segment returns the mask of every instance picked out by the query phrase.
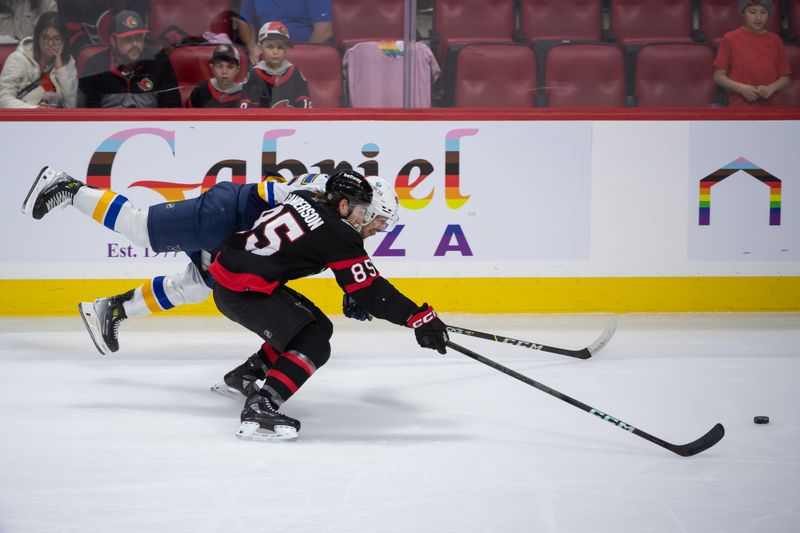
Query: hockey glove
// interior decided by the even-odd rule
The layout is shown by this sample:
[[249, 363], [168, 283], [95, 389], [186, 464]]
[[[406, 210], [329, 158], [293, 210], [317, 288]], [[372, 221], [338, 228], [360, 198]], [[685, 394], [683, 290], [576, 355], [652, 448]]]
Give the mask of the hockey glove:
[[367, 312], [363, 310], [355, 300], [347, 294], [344, 294], [342, 305], [344, 315], [348, 318], [355, 319], [359, 321], [363, 321], [367, 320], [371, 321], [373, 317]]
[[446, 343], [448, 340], [446, 326], [438, 317], [433, 308], [425, 302], [421, 307], [414, 311], [406, 323], [407, 326], [413, 328], [418, 344], [422, 347], [436, 350], [442, 354], [446, 354]]

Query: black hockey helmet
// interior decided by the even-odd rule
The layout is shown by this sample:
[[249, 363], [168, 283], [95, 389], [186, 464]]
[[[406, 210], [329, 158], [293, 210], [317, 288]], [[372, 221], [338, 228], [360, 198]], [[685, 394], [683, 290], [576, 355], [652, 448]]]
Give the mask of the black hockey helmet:
[[328, 179], [325, 186], [326, 194], [327, 199], [337, 204], [341, 199], [347, 199], [350, 204], [351, 208], [358, 204], [370, 205], [372, 201], [373, 192], [369, 183], [363, 175], [356, 171], [350, 170], [341, 170], [331, 175]]

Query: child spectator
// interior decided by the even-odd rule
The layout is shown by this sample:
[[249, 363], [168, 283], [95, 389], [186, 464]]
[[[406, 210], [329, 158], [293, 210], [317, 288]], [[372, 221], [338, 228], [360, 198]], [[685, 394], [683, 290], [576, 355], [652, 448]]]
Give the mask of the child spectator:
[[248, 76], [244, 82], [238, 79], [241, 69], [240, 55], [236, 47], [231, 44], [220, 44], [215, 47], [209, 62], [212, 77], [198, 84], [187, 101], [186, 106], [196, 108], [206, 108], [211, 107], [226, 108], [270, 107], [270, 88], [259, 76]]
[[780, 107], [780, 99], [777, 92], [789, 85], [791, 72], [782, 40], [778, 35], [766, 30], [766, 23], [772, 8], [772, 0], [740, 0], [739, 9], [743, 19], [743, 26], [724, 35], [715, 60], [713, 64], [715, 68], [714, 81], [730, 93], [729, 107], [757, 106]]
[[272, 89], [271, 107], [285, 107], [308, 108], [312, 106], [307, 82], [298, 68], [286, 59], [286, 52], [291, 43], [287, 28], [281, 22], [275, 21], [264, 23], [259, 32], [258, 39], [261, 50], [261, 61], [254, 67], [253, 72], [267, 83]]
[[68, 35], [66, 24], [57, 12], [47, 12], [40, 16], [34, 30], [33, 36], [24, 38], [5, 62], [0, 78], [0, 107], [9, 108], [75, 107], [77, 96], [77, 73], [74, 60], [70, 55], [67, 43]]
[[0, 43], [15, 43], [33, 35], [35, 26], [42, 13], [58, 11], [56, 0], [0, 0]]

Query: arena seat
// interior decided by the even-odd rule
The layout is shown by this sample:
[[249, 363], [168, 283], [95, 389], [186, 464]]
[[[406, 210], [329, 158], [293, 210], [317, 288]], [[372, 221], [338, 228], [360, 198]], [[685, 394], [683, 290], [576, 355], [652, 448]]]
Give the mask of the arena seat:
[[288, 60], [297, 65], [308, 82], [310, 95], [313, 107], [318, 108], [336, 108], [341, 107], [343, 79], [342, 72], [342, 62], [338, 50], [333, 45], [304, 43], [298, 43], [288, 50]]
[[[622, 46], [647, 42], [692, 42], [692, 0], [613, 0], [611, 4], [610, 17], [610, 29]], [[730, 0], [731, 4], [737, 2]]]
[[536, 92], [536, 55], [530, 47], [523, 44], [514, 43], [502, 44], [477, 43], [464, 45], [454, 56], [454, 107], [506, 107], [521, 108], [533, 106]]
[[179, 43], [184, 36], [200, 36], [209, 29], [212, 21], [216, 16], [230, 8], [230, 2], [217, 0], [158, 0], [149, 2], [148, 26], [152, 36], [164, 45]]
[[333, 34], [333, 40], [335, 45], [340, 48], [346, 48], [363, 41], [404, 40], [404, 0], [371, 0], [367, 2], [363, 0], [333, 0], [332, 8]]
[[[216, 45], [201, 45], [179, 46], [170, 51], [169, 59], [175, 74], [183, 105], [187, 101], [193, 90], [198, 83], [211, 77], [211, 71], [209, 62]], [[239, 75], [242, 79], [246, 74], [246, 67], [249, 61], [247, 54], [243, 49], [239, 48], [240, 60], [243, 67]]]
[[800, 0], [788, 0], [788, 31], [791, 37], [795, 39], [800, 39]]
[[17, 47], [17, 43], [7, 43], [9, 44], [3, 43], [5, 44], [0, 44], [0, 72], [4, 64], [9, 55], [15, 51]]
[[98, 44], [96, 45], [90, 45], [86, 46], [80, 50], [75, 58], [76, 68], [78, 77], [82, 77], [84, 74], [87, 61], [92, 57], [110, 48], [110, 44]]
[[615, 45], [606, 43], [566, 42], [550, 42], [542, 41], [535, 44], [540, 75], [538, 79], [546, 99], [539, 103], [553, 107], [620, 107], [624, 106], [625, 92], [624, 64], [622, 51]]
[[[733, 2], [729, 0], [700, 0], [699, 11], [699, 28], [706, 41], [712, 45], [717, 46], [725, 33], [733, 30], [742, 26], [742, 17], [738, 10], [738, 2]], [[773, 10], [767, 22], [767, 30], [781, 34], [781, 23], [780, 2], [773, 2]]]
[[628, 71], [633, 77], [633, 94], [639, 107], [688, 107], [707, 108], [714, 104], [717, 90], [713, 78], [713, 65], [714, 53], [708, 45], [698, 43], [664, 44], [655, 43], [639, 47], [635, 47], [626, 56], [631, 65]]
[[800, 44], [786, 44], [786, 50], [787, 58], [792, 72], [791, 76], [792, 82], [789, 86], [784, 88], [780, 93], [781, 103], [783, 107], [800, 108]]
[[526, 41], [547, 40], [600, 40], [602, 33], [602, 0], [572, 0], [568, 2], [561, 0], [520, 0], [520, 34]]
[[448, 50], [453, 46], [476, 42], [512, 42], [515, 28], [515, 11], [514, 0], [435, 0], [433, 26], [431, 34], [433, 49], [439, 63], [444, 70], [447, 59]]

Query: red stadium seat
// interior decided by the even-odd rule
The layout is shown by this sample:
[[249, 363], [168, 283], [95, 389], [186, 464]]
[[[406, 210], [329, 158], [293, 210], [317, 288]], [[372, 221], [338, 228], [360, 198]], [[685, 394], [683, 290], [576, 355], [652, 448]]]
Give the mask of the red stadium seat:
[[[743, 22], [742, 17], [738, 10], [738, 2], [727, 0], [700, 0], [699, 27], [707, 42], [717, 46], [725, 33], [741, 27]], [[773, 5], [773, 9], [767, 21], [767, 30], [781, 34], [781, 23], [780, 2], [775, 1]]]
[[572, 0], [568, 2], [561, 0], [520, 0], [520, 33], [527, 41], [544, 40], [600, 40], [602, 32], [602, 17], [601, 8], [602, 0]]
[[[610, 19], [611, 30], [618, 39], [618, 43], [624, 46], [647, 42], [692, 42], [692, 0], [612, 0], [611, 5]], [[733, 5], [736, 0], [729, 0]]]
[[174, 44], [181, 41], [184, 36], [201, 36], [204, 32], [209, 31], [213, 19], [222, 12], [230, 8], [230, 1], [210, 0], [156, 0], [150, 2], [148, 22], [148, 26], [152, 36], [157, 40], [165, 44]]
[[787, 58], [792, 72], [791, 76], [792, 80], [789, 86], [780, 91], [781, 103], [783, 107], [800, 108], [800, 44], [787, 44], [786, 47]]
[[[180, 92], [182, 103], [186, 102], [197, 84], [204, 80], [210, 79], [211, 73], [209, 62], [216, 45], [196, 45], [192, 46], [177, 46], [170, 52], [169, 59], [175, 74]], [[239, 51], [242, 68], [239, 77], [244, 78], [249, 60], [245, 51], [240, 47]]]
[[336, 108], [341, 106], [343, 80], [342, 73], [342, 61], [338, 51], [333, 45], [303, 43], [296, 44], [288, 50], [288, 60], [298, 66], [308, 83], [310, 95], [313, 107], [318, 108]]
[[793, 35], [795, 38], [800, 39], [800, 0], [788, 0], [788, 27], [789, 33]]
[[404, 0], [371, 0], [366, 2], [362, 0], [333, 0], [332, 8], [333, 36], [334, 43], [337, 47], [344, 48], [351, 46], [359, 42], [387, 40], [404, 40]]
[[87, 61], [92, 57], [99, 53], [109, 49], [111, 45], [105, 44], [99, 44], [97, 45], [88, 45], [80, 50], [75, 58], [77, 74], [81, 78], [84, 74]]
[[435, 0], [432, 39], [435, 43], [434, 53], [443, 69], [446, 62], [448, 50], [453, 46], [476, 42], [512, 42], [515, 24], [514, 0]]
[[544, 46], [536, 45], [537, 59], [544, 73], [539, 82], [543, 85], [548, 105], [552, 107], [623, 107], [625, 97], [624, 63], [621, 49], [611, 44], [566, 43], [540, 43]]
[[714, 103], [717, 89], [713, 79], [713, 51], [709, 46], [702, 44], [688, 44], [652, 44], [641, 47], [631, 57], [634, 61], [635, 80], [634, 85], [634, 94], [640, 107], [711, 107]]
[[454, 107], [510, 107], [521, 108], [533, 106], [536, 90], [536, 56], [531, 48], [522, 44], [511, 43], [507, 44], [469, 44], [460, 49], [454, 57], [455, 64]]
[[12, 43], [8, 44], [0, 44], [0, 72], [8, 56], [15, 51], [17, 47], [17, 43]]

